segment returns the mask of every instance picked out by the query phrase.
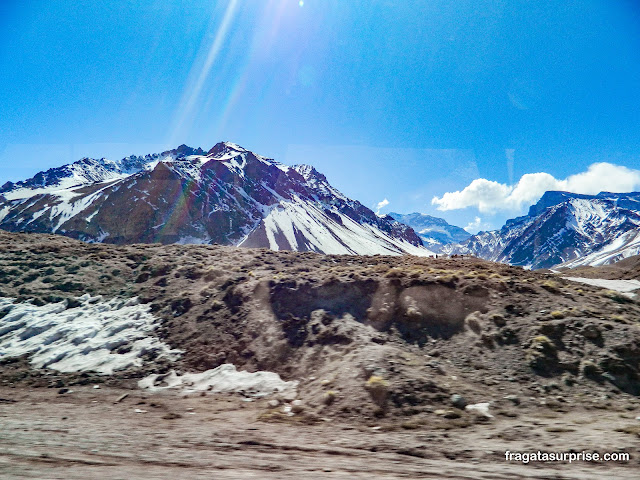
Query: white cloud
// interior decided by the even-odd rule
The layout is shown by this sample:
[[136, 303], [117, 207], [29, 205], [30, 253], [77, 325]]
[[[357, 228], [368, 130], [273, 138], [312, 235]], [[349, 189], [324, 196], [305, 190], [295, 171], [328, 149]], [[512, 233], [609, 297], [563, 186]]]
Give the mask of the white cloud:
[[491, 230], [491, 225], [487, 223], [483, 222], [481, 218], [476, 216], [474, 221], [468, 223], [468, 225], [464, 227], [464, 230], [471, 234], [475, 234], [482, 230]]
[[541, 172], [523, 175], [515, 185], [502, 184], [482, 178], [474, 180], [461, 191], [447, 192], [439, 198], [434, 196], [431, 204], [438, 205], [438, 210], [445, 211], [473, 207], [484, 213], [493, 213], [499, 210], [517, 211], [528, 205], [535, 203], [543, 195], [545, 191], [556, 190], [585, 194], [596, 194], [603, 191], [616, 192], [628, 192], [640, 189], [640, 171], [617, 165], [604, 162], [591, 164], [587, 171], [572, 175], [563, 180], [556, 179], [550, 174]]
[[376, 213], [379, 214], [381, 209], [385, 207], [390, 203], [386, 197], [385, 199], [378, 203], [376, 209], [377, 207]]

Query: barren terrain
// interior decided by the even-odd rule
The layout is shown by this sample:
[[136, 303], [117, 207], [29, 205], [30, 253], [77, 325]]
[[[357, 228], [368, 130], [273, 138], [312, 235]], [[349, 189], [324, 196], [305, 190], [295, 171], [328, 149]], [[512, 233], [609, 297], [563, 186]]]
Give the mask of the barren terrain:
[[[203, 478], [217, 479], [374, 478], [474, 478], [483, 479], [542, 478], [565, 479], [590, 478], [637, 478], [637, 457], [627, 464], [578, 462], [557, 464], [505, 462], [504, 451], [628, 451], [637, 454], [638, 441], [628, 434], [615, 431], [626, 427], [635, 413], [624, 410], [578, 409], [566, 412], [527, 407], [518, 410], [517, 418], [500, 416], [493, 421], [464, 426], [439, 422], [417, 428], [404, 428], [387, 424], [383, 428], [331, 419], [310, 426], [294, 420], [281, 422], [263, 421], [267, 401], [245, 402], [236, 397], [214, 396], [185, 398], [173, 395], [149, 396], [137, 391], [108, 388], [96, 390], [89, 387], [79, 387], [61, 396], [53, 389], [0, 388], [0, 423], [0, 477], [8, 479], [180, 479]], [[125, 400], [114, 403], [124, 392], [129, 394]]]
[[[40, 306], [64, 301], [67, 309], [76, 308], [81, 294], [126, 299], [137, 297], [158, 319], [157, 337], [184, 354], [175, 362], [149, 354], [142, 366], [104, 375], [88, 372], [67, 373], [33, 368], [28, 357], [0, 357], [0, 474], [5, 478], [373, 478], [596, 478], [605, 475], [631, 479], [638, 472], [640, 437], [640, 329], [640, 307], [634, 298], [553, 276], [471, 258], [362, 257], [325, 255], [215, 246], [89, 245], [60, 236], [0, 233], [0, 296]], [[294, 413], [292, 398], [277, 395], [261, 399], [237, 395], [189, 394], [178, 392], [148, 393], [137, 388], [137, 381], [149, 373], [206, 371], [227, 362], [247, 371], [267, 370], [299, 383]], [[504, 462], [504, 450], [630, 452], [629, 463], [520, 464]], [[488, 412], [464, 406], [488, 403]]]
[[594, 267], [580, 267], [562, 272], [570, 275], [591, 278], [613, 279], [611, 280], [624, 279], [629, 280], [640, 279], [640, 255], [636, 255], [621, 260], [613, 264]]

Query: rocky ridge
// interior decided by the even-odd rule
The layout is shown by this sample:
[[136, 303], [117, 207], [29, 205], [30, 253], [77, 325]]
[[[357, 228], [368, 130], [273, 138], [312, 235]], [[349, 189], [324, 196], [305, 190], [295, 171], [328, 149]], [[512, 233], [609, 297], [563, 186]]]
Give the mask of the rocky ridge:
[[217, 144], [207, 152], [185, 146], [161, 154], [126, 158], [120, 161], [83, 159], [73, 164], [43, 172], [24, 182], [5, 184], [0, 190], [0, 229], [20, 232], [56, 233], [84, 241], [117, 244], [146, 243], [164, 243], [217, 244], [341, 254], [430, 254], [412, 229], [390, 218], [382, 218], [356, 201], [349, 199], [330, 185], [324, 176], [308, 165], [289, 167], [251, 152], [235, 144], [226, 142]]
[[500, 230], [482, 232], [459, 244], [446, 245], [442, 251], [451, 254], [472, 254], [488, 260], [522, 266], [533, 269], [556, 267], [575, 267], [583, 265], [604, 265], [640, 253], [640, 193], [619, 194], [606, 192], [595, 195], [581, 195], [564, 192], [546, 192], [537, 204], [531, 207], [528, 215], [509, 220]]

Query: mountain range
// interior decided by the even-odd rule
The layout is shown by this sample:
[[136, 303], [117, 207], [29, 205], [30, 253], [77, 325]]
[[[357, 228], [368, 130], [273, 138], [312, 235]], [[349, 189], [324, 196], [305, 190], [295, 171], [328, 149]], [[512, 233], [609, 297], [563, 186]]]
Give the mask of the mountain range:
[[159, 154], [127, 157], [119, 161], [85, 158], [71, 164], [41, 172], [30, 179], [15, 183], [9, 182], [0, 187], [0, 228], [9, 231], [57, 233], [88, 242], [100, 242], [118, 244], [147, 243], [188, 243], [233, 245], [281, 250], [311, 251], [332, 254], [398, 254], [431, 255], [413, 230], [389, 216], [380, 216], [358, 202], [347, 197], [330, 185], [324, 175], [308, 165], [287, 166], [252, 152], [230, 142], [220, 142], [207, 152], [184, 145]]
[[526, 215], [509, 220], [500, 230], [481, 232], [473, 236], [443, 219], [420, 213], [379, 215], [355, 200], [350, 199], [329, 184], [325, 176], [309, 165], [287, 166], [229, 142], [220, 142], [208, 151], [184, 145], [158, 154], [131, 156], [118, 160], [84, 158], [73, 163], [41, 172], [28, 180], [5, 183], [0, 189], [0, 229], [16, 232], [57, 233], [88, 242], [100, 242], [116, 244], [151, 243], [217, 244], [336, 254], [410, 254], [424, 256], [436, 253], [473, 255], [489, 260], [533, 269], [604, 265], [640, 253], [640, 193], [601, 193], [595, 196], [555, 191], [547, 191]]
[[463, 242], [472, 236], [460, 227], [451, 225], [444, 219], [421, 213], [414, 212], [409, 214], [389, 213], [391, 217], [411, 227], [418, 235], [421, 239], [424, 245], [435, 252], [440, 252], [445, 245], [449, 244]]
[[510, 220], [499, 230], [478, 233], [462, 243], [446, 245], [443, 249], [448, 254], [472, 254], [485, 259], [534, 269], [556, 267], [573, 267], [587, 265], [605, 265], [640, 253], [640, 192], [618, 193], [602, 192], [597, 195], [586, 195], [555, 191], [548, 191], [529, 210], [527, 215]]

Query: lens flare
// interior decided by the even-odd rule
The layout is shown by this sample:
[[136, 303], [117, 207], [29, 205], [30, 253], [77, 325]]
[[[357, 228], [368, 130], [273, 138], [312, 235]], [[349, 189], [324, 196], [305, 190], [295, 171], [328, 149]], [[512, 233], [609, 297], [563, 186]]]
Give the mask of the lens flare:
[[172, 145], [177, 143], [178, 138], [184, 135], [184, 130], [190, 120], [193, 120], [195, 107], [203, 88], [228, 36], [230, 28], [238, 6], [238, 0], [232, 0], [227, 7], [223, 19], [210, 47], [206, 58], [199, 73], [197, 75], [193, 86], [187, 89], [183, 95], [181, 103], [181, 109], [175, 120], [171, 142]]
[[[168, 144], [176, 145], [184, 142], [197, 118], [206, 112], [206, 130], [214, 141], [223, 133], [234, 113], [238, 104], [255, 85], [256, 75], [255, 69], [258, 64], [261, 69], [274, 50], [282, 48], [283, 38], [296, 23], [295, 4], [288, 0], [269, 0], [264, 2], [259, 14], [252, 13], [252, 18], [256, 25], [248, 39], [246, 30], [238, 31], [234, 28], [246, 13], [242, 3], [237, 0], [233, 0], [223, 10], [219, 11], [213, 32], [203, 40], [188, 78], [186, 86], [172, 123]], [[288, 67], [294, 72], [298, 72], [305, 43], [299, 42], [298, 46], [287, 52]], [[268, 96], [273, 88], [278, 88], [274, 74], [261, 77], [261, 87], [253, 95]], [[230, 53], [235, 51], [232, 64], [224, 57]], [[260, 108], [260, 98], [255, 98], [255, 108]], [[307, 82], [314, 77], [306, 75], [303, 80]], [[239, 54], [239, 45], [244, 47]], [[302, 6], [304, 2], [300, 1], [298, 5]], [[212, 38], [209, 44], [206, 38]], [[216, 76], [220, 81], [213, 81]]]

